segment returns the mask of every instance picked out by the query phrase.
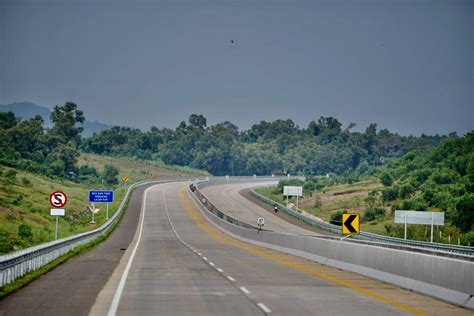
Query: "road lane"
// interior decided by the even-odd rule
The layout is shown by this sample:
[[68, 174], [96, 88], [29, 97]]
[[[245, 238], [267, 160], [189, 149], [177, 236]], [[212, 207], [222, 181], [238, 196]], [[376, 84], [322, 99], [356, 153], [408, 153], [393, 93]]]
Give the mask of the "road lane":
[[[175, 234], [168, 220], [163, 194], [170, 195], [170, 203], [177, 198], [173, 193], [181, 184], [155, 186], [148, 191], [146, 202], [142, 237], [137, 249], [136, 255], [131, 266], [117, 310], [117, 315], [192, 315], [224, 314], [229, 315], [257, 315], [262, 311], [254, 304], [235, 286], [227, 279], [182, 243]], [[181, 211], [181, 217], [186, 217], [185, 213]]]
[[214, 205], [226, 214], [244, 222], [255, 225], [258, 217], [262, 217], [265, 218], [265, 229], [281, 232], [285, 232], [309, 235], [320, 235], [313, 231], [302, 228], [292, 224], [246, 199], [239, 193], [240, 191], [257, 185], [276, 184], [276, 181], [261, 182], [251, 181], [247, 181], [243, 182], [227, 184], [212, 185], [204, 187], [201, 191]]
[[149, 192], [144, 220], [142, 241], [138, 244], [136, 257], [131, 266], [117, 310], [118, 315], [142, 314], [159, 315], [251, 315], [266, 314], [287, 315], [291, 314], [302, 315], [386, 315], [421, 314], [426, 311], [431, 314], [470, 314], [465, 310], [358, 275], [323, 266], [308, 260], [240, 242], [224, 234], [206, 220], [190, 199], [185, 184], [167, 184], [154, 187]]
[[109, 238], [93, 249], [60, 265], [18, 291], [0, 301], [0, 315], [87, 315], [94, 303], [98, 294], [110, 278], [114, 269], [121, 259], [124, 253], [123, 249], [127, 248], [134, 237], [140, 213], [142, 194], [147, 186], [143, 186], [134, 191], [129, 202], [128, 207], [119, 224]]

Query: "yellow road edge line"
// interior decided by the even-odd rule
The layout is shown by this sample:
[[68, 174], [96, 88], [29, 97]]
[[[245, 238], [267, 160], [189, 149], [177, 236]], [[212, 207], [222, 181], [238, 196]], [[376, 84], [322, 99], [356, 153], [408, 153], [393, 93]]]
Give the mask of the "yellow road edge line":
[[[269, 260], [274, 261], [287, 266], [301, 271], [311, 275], [316, 276], [351, 289], [372, 297], [396, 307], [414, 314], [417, 315], [424, 316], [428, 314], [401, 303], [400, 303], [350, 283], [339, 280], [335, 278], [313, 270], [285, 260], [269, 253], [267, 249], [242, 242], [235, 239], [223, 233], [216, 228], [205, 219], [203, 215], [196, 210], [196, 206], [191, 203], [189, 197], [186, 197], [187, 188], [182, 188], [179, 193], [180, 199], [189, 216], [200, 229], [219, 242], [228, 245], [238, 248], [263, 257]], [[273, 252], [277, 252], [276, 250], [272, 250]]]

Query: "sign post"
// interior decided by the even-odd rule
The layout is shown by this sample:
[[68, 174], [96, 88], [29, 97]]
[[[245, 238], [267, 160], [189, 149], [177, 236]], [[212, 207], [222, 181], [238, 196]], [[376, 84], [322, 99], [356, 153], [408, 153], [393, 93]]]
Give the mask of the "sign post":
[[59, 239], [58, 238], [58, 222], [59, 216], [64, 216], [65, 214], [65, 209], [58, 209], [52, 208], [54, 209], [50, 209], [50, 215], [56, 217], [56, 223], [55, 240]]
[[289, 196], [296, 196], [296, 208], [298, 211], [299, 207], [299, 196], [303, 196], [303, 187], [301, 186], [284, 186], [284, 195], [286, 195], [287, 199], [287, 208], [288, 206], [288, 200]]
[[257, 220], [257, 224], [259, 228], [260, 231], [264, 225], [264, 218], [262, 217], [258, 217]]
[[433, 233], [434, 225], [440, 226], [444, 226], [445, 212], [427, 212], [396, 210], [395, 213], [395, 223], [404, 223], [404, 239], [407, 239], [407, 224], [415, 224], [430, 225], [431, 227], [430, 241], [433, 242]]
[[92, 203], [106, 203], [106, 220], [110, 219], [109, 218], [108, 212], [109, 208], [109, 203], [112, 203], [114, 199], [114, 191], [100, 190], [92, 190], [90, 191], [89, 192], [89, 202]]
[[61, 209], [66, 205], [67, 201], [67, 196], [64, 192], [60, 191], [56, 191], [51, 194], [49, 198], [50, 202], [50, 205], [54, 208], [50, 209], [50, 215], [56, 217], [56, 223], [55, 240], [59, 239], [58, 238], [58, 224], [59, 216], [64, 216], [65, 214], [65, 209]]

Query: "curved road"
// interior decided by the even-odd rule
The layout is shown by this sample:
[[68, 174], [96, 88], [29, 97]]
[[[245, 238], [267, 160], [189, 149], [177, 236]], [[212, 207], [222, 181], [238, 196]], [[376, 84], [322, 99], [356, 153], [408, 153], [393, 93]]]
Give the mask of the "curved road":
[[213, 185], [207, 186], [200, 190], [213, 204], [223, 212], [239, 220], [250, 224], [256, 226], [257, 217], [262, 217], [266, 220], [264, 228], [270, 230], [274, 231], [308, 235], [318, 235], [315, 232], [296, 226], [269, 212], [245, 198], [239, 192], [242, 190], [250, 188], [257, 185], [276, 184], [277, 181], [260, 182], [252, 181], [245, 181], [236, 183]]
[[[22, 293], [35, 294], [27, 289], [35, 287], [35, 283], [46, 280], [58, 270], [81, 258], [76, 259], [59, 267], [0, 303], [0, 314], [17, 315], [29, 314], [66, 315], [172, 315], [398, 315], [412, 314], [469, 315], [468, 311], [451, 305], [355, 274], [327, 267], [308, 260], [240, 242], [226, 235], [207, 221], [202, 214], [203, 210], [193, 201], [185, 183], [154, 185], [145, 191], [137, 229], [132, 242], [98, 295], [91, 309], [86, 304], [82, 310], [55, 309], [55, 301], [70, 303], [74, 301], [73, 289], [87, 292], [86, 284], [54, 279], [64, 291], [54, 299], [32, 298], [22, 302]], [[118, 230], [103, 245], [107, 244], [117, 234]], [[44, 293], [51, 288], [40, 288]], [[103, 261], [99, 260], [95, 263], [100, 266]], [[48, 307], [46, 314], [41, 307]], [[99, 247], [90, 252], [96, 252]]]

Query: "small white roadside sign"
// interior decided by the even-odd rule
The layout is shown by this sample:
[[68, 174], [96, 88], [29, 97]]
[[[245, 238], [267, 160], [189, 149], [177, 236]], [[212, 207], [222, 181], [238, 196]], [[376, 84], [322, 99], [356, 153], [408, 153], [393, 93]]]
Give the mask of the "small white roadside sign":
[[54, 209], [50, 209], [50, 215], [53, 216], [65, 216], [65, 209], [56, 209], [52, 208]]

